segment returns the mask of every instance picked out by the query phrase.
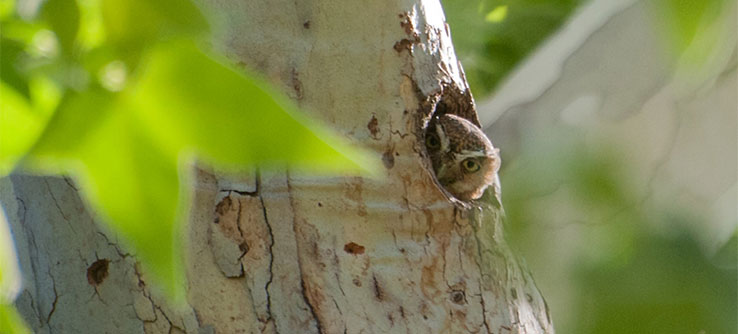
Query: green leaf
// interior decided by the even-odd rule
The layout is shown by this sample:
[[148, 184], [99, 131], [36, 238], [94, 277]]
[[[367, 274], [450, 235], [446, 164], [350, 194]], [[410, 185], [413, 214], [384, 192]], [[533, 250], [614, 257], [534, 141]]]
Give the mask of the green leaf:
[[723, 0], [658, 0], [654, 2], [657, 5], [656, 10], [653, 14], [658, 15], [657, 22], [666, 25], [668, 30], [670, 42], [680, 51], [687, 47], [692, 41], [704, 16], [706, 9], [710, 7], [711, 3], [716, 3]]
[[81, 93], [69, 93], [61, 103], [43, 135], [27, 157], [25, 165], [51, 171], [71, 172], [81, 185], [86, 198], [100, 213], [103, 220], [133, 248], [145, 269], [170, 297], [182, 301], [184, 296], [181, 251], [182, 213], [186, 211], [189, 196], [185, 161], [194, 153], [221, 169], [242, 170], [258, 165], [267, 168], [274, 165], [286, 165], [325, 172], [336, 171], [373, 171], [377, 162], [366, 154], [343, 143], [335, 137], [295, 111], [295, 107], [282, 96], [268, 89], [264, 83], [244, 75], [204, 54], [190, 42], [168, 42], [153, 48], [140, 64], [138, 76], [129, 81], [123, 91], [116, 94], [97, 89]]
[[190, 0], [118, 0], [114, 1], [103, 1], [102, 13], [106, 33], [109, 43], [117, 47], [124, 61], [129, 65], [135, 65], [144, 48], [161, 40], [184, 37], [188, 38], [205, 35], [208, 31], [208, 24], [201, 12]]
[[728, 14], [736, 12], [736, 2], [732, 0], [657, 0], [649, 3], [652, 24], [662, 35], [665, 42], [665, 56], [677, 60], [675, 72], [675, 77], [682, 85], [693, 86], [712, 78], [712, 71], [718, 70], [714, 66], [728, 59], [733, 51], [735, 36], [735, 15]]
[[76, 0], [47, 0], [43, 6], [43, 16], [46, 22], [48, 22], [58, 39], [62, 49], [65, 54], [71, 54], [73, 50], [79, 26], [80, 15], [78, 6]]
[[15, 11], [15, 0], [0, 0], [0, 20], [2, 20], [7, 18], [11, 16]]
[[476, 97], [480, 97], [491, 92], [498, 83], [521, 61], [551, 34], [555, 32], [577, 6], [588, 0], [543, 1], [539, 0], [479, 0], [475, 1], [461, 0], [444, 0], [443, 4], [446, 16], [450, 26], [454, 44], [458, 56], [463, 65], [471, 88]]
[[77, 173], [79, 181], [88, 199], [95, 207], [100, 209], [104, 219], [114, 231], [121, 235], [126, 243], [132, 247], [147, 273], [151, 273], [153, 278], [168, 296], [178, 302], [184, 299], [182, 286], [183, 274], [181, 254], [182, 218], [176, 216], [188, 201], [185, 192], [190, 185], [184, 181], [181, 190], [178, 169], [177, 152], [164, 150], [156, 144], [132, 117], [133, 113], [123, 104], [116, 104], [108, 115], [94, 130], [87, 134], [83, 144], [78, 147], [77, 155], [82, 164]]
[[174, 149], [186, 148], [193, 149], [211, 162], [235, 167], [256, 165], [267, 166], [288, 164], [308, 170], [333, 172], [350, 170], [374, 172], [375, 162], [366, 155], [348, 146], [312, 121], [298, 113], [294, 105], [288, 102], [287, 98], [270, 89], [253, 75], [246, 76], [203, 53], [191, 42], [177, 42], [155, 49], [148, 59], [138, 85], [132, 91], [130, 100], [142, 122], [148, 126], [150, 131]]
[[27, 98], [30, 97], [28, 85], [24, 77], [19, 70], [18, 66], [18, 62], [24, 54], [25, 45], [18, 41], [7, 38], [4, 35], [0, 37], [0, 78], [18, 92]]
[[502, 22], [505, 18], [507, 16], [508, 6], [506, 5], [500, 5], [488, 13], [485, 17], [485, 21], [489, 22], [494, 23]]
[[80, 14], [80, 24], [78, 38], [78, 42], [83, 50], [89, 50], [98, 47], [105, 42], [105, 32], [102, 9], [104, 4], [99, 1], [81, 1], [78, 3]]
[[58, 97], [58, 93], [48, 86], [49, 82], [41, 81], [31, 81], [32, 95], [37, 103], [32, 106], [29, 100], [4, 82], [0, 80], [0, 130], [0, 176], [5, 175], [11, 171], [22, 156], [30, 149], [42, 132], [54, 106], [54, 97]]
[[26, 167], [51, 173], [60, 172], [72, 174], [80, 185], [85, 198], [94, 208], [98, 209], [103, 222], [122, 238], [123, 242], [136, 253], [146, 272], [151, 274], [153, 281], [171, 298], [178, 302], [183, 301], [181, 251], [181, 227], [184, 220], [177, 215], [186, 207], [188, 186], [180, 188], [180, 184], [188, 185], [178, 172], [178, 151], [165, 149], [148, 133], [134, 117], [135, 113], [129, 104], [118, 96], [101, 91], [90, 91], [84, 94], [70, 94], [62, 103], [43, 136], [23, 163]]
[[69, 92], [60, 103], [58, 109], [49, 121], [43, 133], [32, 149], [30, 155], [24, 162], [26, 167], [50, 173], [65, 171], [64, 163], [77, 158], [81, 147], [88, 142], [90, 133], [96, 131], [111, 113], [111, 106], [114, 102], [114, 95], [99, 89], [92, 89], [82, 94]]
[[24, 322], [21, 317], [12, 305], [0, 303], [0, 333], [17, 334], [21, 334], [32, 333], [26, 326]]

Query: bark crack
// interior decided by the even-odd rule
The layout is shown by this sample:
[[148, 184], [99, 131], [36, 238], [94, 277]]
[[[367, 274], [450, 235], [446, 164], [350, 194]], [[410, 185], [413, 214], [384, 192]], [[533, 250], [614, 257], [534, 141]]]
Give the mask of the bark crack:
[[64, 175], [63, 179], [67, 184], [69, 187], [76, 191], [78, 191], [78, 190], [74, 185], [72, 181], [69, 177], [65, 176]]
[[[241, 226], [242, 214], [243, 204], [240, 198], [238, 200], [238, 211], [236, 219], [236, 226], [242, 241], [239, 245], [239, 249], [241, 250], [241, 254], [238, 258], [239, 261], [245, 256], [248, 251], [249, 247], [246, 243], [244, 233]], [[241, 263], [241, 276], [245, 275], [245, 271], [243, 267], [243, 263]]]
[[156, 323], [159, 319], [159, 314], [161, 314], [169, 326], [168, 333], [173, 333], [175, 328], [182, 332], [187, 332], [182, 328], [176, 326], [166, 314], [162, 307], [155, 302], [150, 294], [145, 291], [146, 284], [142, 278], [137, 266], [134, 266], [134, 273], [138, 281], [138, 285], [141, 289], [140, 291], [143, 296], [148, 300], [152, 308], [154, 318], [151, 320], [141, 319], [137, 314], [137, 318], [138, 318], [144, 323]]
[[219, 192], [226, 192], [230, 193], [233, 192], [243, 196], [251, 196], [253, 197], [258, 196], [258, 180], [256, 181], [257, 183], [256, 190], [252, 192], [246, 191], [241, 191], [233, 189], [220, 189]]
[[[301, 286], [301, 291], [300, 293], [302, 298], [306, 304], [315, 322], [318, 333], [324, 333], [322, 324], [314, 305], [312, 304], [310, 299], [307, 295], [307, 287], [305, 279], [305, 274], [303, 268], [303, 263], [302, 259], [299, 255], [300, 251], [300, 243], [297, 241], [299, 233], [297, 226], [297, 218], [293, 215], [292, 227], [295, 235], [298, 255], [297, 260]], [[294, 213], [294, 201], [292, 197], [292, 190], [289, 179], [289, 175], [287, 172], [286, 182], [290, 207]]]
[[480, 295], [480, 299], [482, 310], [483, 324], [487, 331], [487, 333], [493, 333], [490, 328], [489, 325], [487, 318], [487, 314], [486, 305], [483, 292]]
[[263, 323], [267, 323], [274, 318], [273, 317], [271, 306], [271, 297], [269, 289], [273, 281], [274, 274], [273, 271], [274, 257], [273, 248], [275, 241], [271, 224], [270, 224], [264, 199], [261, 193], [261, 177], [259, 171], [257, 171], [255, 180], [256, 184], [256, 195], [258, 196], [261, 206], [264, 219], [269, 237], [269, 261], [268, 270], [269, 278], [265, 285], [265, 289], [267, 305], [266, 304], [267, 310], [268, 318], [263, 320]]
[[54, 299], [52, 303], [51, 309], [46, 318], [46, 323], [49, 328], [50, 332], [51, 330], [50, 320], [55, 311], [59, 296], [58, 292], [57, 292], [55, 280], [50, 270], [46, 272], [50, 278], [52, 282], [52, 287], [54, 294]]
[[[182, 331], [182, 329], [174, 325], [173, 323], [159, 305], [157, 305], [152, 301], [151, 301], [156, 310], [158, 310], [167, 322], [169, 324], [169, 328], [168, 332], [169, 334], [173, 333], [174, 328], [176, 328]], [[155, 315], [158, 321], [158, 315], [157, 317], [155, 312]], [[147, 298], [151, 299], [148, 295]]]
[[307, 289], [303, 274], [301, 262], [298, 256], [298, 265], [300, 272], [301, 292], [301, 296], [308, 308], [311, 314], [315, 320], [318, 333], [324, 333], [322, 326], [321, 321], [316, 312], [314, 307], [311, 302], [306, 293]]
[[21, 216], [21, 222], [22, 222], [24, 226], [26, 226], [25, 221], [26, 221], [26, 217], [27, 209], [25, 203], [25, 201], [19, 197], [16, 196], [16, 200], [21, 204], [19, 208], [19, 212], [21, 207], [23, 209], [22, 213], [23, 212]]
[[[26, 220], [28, 210], [25, 201], [21, 198], [16, 196], [16, 199], [20, 205], [18, 210], [22, 210], [22, 215], [19, 211], [18, 215], [21, 217], [21, 227], [24, 231], [32, 247], [29, 247], [30, 259], [39, 259], [39, 248], [36, 242], [35, 234]], [[31, 297], [32, 306], [39, 317], [44, 313], [41, 304], [44, 298], [39, 298], [39, 304], [33, 303], [33, 299]], [[30, 261], [31, 271], [37, 280], [39, 276], [39, 270], [37, 260]], [[35, 291], [38, 295], [38, 286]]]
[[346, 297], [346, 295], [341, 283], [340, 277], [338, 273], [338, 271], [336, 271], [335, 275], [336, 283], [337, 281], [337, 286], [344, 297]]
[[487, 317], [487, 313], [485, 300], [484, 296], [485, 278], [484, 269], [480, 261], [483, 261], [483, 253], [481, 241], [478, 235], [479, 231], [477, 226], [483, 226], [480, 224], [475, 224], [472, 224], [474, 232], [474, 236], [476, 247], [477, 254], [474, 258], [477, 268], [481, 275], [479, 283], [480, 288], [480, 292], [479, 296], [482, 309], [482, 314], [483, 324], [487, 331], [487, 333], [492, 333], [489, 324]]
[[76, 233], [71, 223], [59, 204], [57, 199], [54, 194], [54, 193], [51, 188], [48, 181], [48, 178], [44, 178], [44, 181], [50, 195], [56, 207], [63, 218], [72, 231]]
[[[131, 254], [127, 252], [123, 252], [120, 248], [119, 243], [115, 242], [110, 241], [110, 240], [106, 234], [99, 231], [96, 231], [96, 233], [103, 237], [105, 240], [108, 246], [112, 246], [115, 250], [118, 255], [123, 259], [127, 258], [127, 257], [131, 256]], [[80, 253], [80, 257], [82, 257], [81, 255]]]

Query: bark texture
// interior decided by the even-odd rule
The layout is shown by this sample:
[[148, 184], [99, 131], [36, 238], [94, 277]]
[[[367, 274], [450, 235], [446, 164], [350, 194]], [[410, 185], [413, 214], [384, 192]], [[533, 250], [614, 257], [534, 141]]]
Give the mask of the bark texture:
[[372, 149], [385, 168], [383, 178], [308, 176], [289, 171], [262, 171], [234, 178], [198, 170], [190, 218], [188, 280], [188, 308], [174, 310], [148, 289], [145, 273], [138, 272], [135, 258], [119, 247], [110, 233], [97, 230], [72, 184], [63, 179], [16, 176], [1, 181], [0, 193], [18, 244], [26, 286], [17, 304], [37, 332], [195, 333], [553, 333], [547, 307], [534, 284], [504, 241], [499, 191], [490, 189], [480, 202], [467, 204], [456, 201], [438, 186], [423, 147], [424, 128], [433, 111], [456, 113], [478, 124], [473, 102], [451, 43], [449, 30], [438, 1], [371, 1], [358, 4], [342, 1], [257, 1], [213, 0], [206, 3], [219, 27], [215, 43], [236, 62], [259, 71], [294, 99], [306, 113], [332, 126], [349, 141]]

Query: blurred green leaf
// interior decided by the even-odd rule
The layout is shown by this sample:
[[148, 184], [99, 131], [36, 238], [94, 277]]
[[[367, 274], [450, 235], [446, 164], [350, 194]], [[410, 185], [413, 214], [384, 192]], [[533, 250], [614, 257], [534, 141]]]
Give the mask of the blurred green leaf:
[[485, 17], [485, 21], [495, 23], [503, 21], [506, 17], [507, 16], [508, 6], [504, 5], [500, 5], [488, 13]]
[[12, 15], [15, 10], [15, 0], [0, 0], [0, 20], [6, 19], [8, 17]]
[[[270, 89], [252, 74], [246, 75], [225, 65], [226, 60], [207, 55], [195, 47], [195, 41], [207, 33], [208, 25], [199, 9], [189, 0], [137, 0], [93, 1], [47, 0], [38, 18], [21, 20], [11, 15], [2, 18], [3, 44], [0, 129], [0, 173], [10, 172], [19, 159], [24, 167], [48, 173], [69, 173], [75, 176], [88, 200], [99, 212], [104, 221], [132, 247], [146, 269], [170, 297], [183, 300], [181, 244], [182, 215], [188, 202], [187, 163], [196, 155], [224, 170], [239, 170], [258, 165], [266, 168], [277, 165], [325, 172], [348, 171], [374, 171], [376, 161], [346, 144], [299, 113], [287, 98]], [[65, 57], [56, 57], [60, 50]]]
[[47, 0], [43, 5], [42, 14], [44, 19], [55, 33], [59, 41], [62, 51], [69, 56], [73, 50], [79, 27], [79, 23], [80, 15], [77, 1], [63, 0]]
[[684, 88], [698, 86], [706, 80], [710, 80], [712, 71], [718, 70], [717, 65], [733, 57], [736, 33], [735, 16], [738, 5], [735, 0], [656, 0], [649, 3], [652, 24], [662, 35], [665, 42], [664, 54], [668, 59], [677, 59], [674, 76]]
[[24, 97], [29, 98], [30, 94], [27, 81], [18, 69], [18, 62], [24, 54], [25, 45], [18, 41], [6, 38], [4, 35], [0, 37], [0, 79], [10, 86], [16, 91], [24, 96]]
[[83, 50], [90, 50], [98, 47], [102, 45], [106, 38], [105, 28], [104, 24], [102, 11], [103, 5], [101, 1], [93, 0], [78, 0], [80, 15], [80, 24], [78, 36], [78, 41]]
[[135, 108], [142, 124], [148, 126], [150, 132], [168, 144], [170, 149], [193, 148], [200, 154], [212, 162], [237, 167], [258, 164], [262, 166], [289, 163], [293, 166], [318, 171], [374, 171], [372, 161], [316, 125], [316, 123], [298, 113], [295, 106], [282, 95], [270, 89], [253, 75], [246, 76], [224, 65], [225, 60], [218, 61], [203, 53], [191, 42], [177, 42], [156, 49], [147, 60], [146, 67], [139, 82], [128, 99]]
[[204, 36], [208, 31], [208, 24], [201, 12], [190, 0], [160, 0], [156, 1], [144, 0], [119, 0], [115, 1], [103, 1], [102, 12], [103, 20], [108, 41], [111, 45], [115, 46], [120, 55], [122, 60], [132, 67], [136, 64], [143, 48], [161, 40], [176, 38]]
[[46, 131], [25, 162], [27, 166], [47, 172], [65, 172], [76, 176], [88, 201], [95, 207], [99, 209], [104, 221], [135, 251], [145, 269], [164, 292], [178, 302], [183, 300], [180, 232], [182, 219], [177, 218], [178, 209], [184, 208], [185, 198], [180, 193], [177, 151], [162, 149], [137, 121], [129, 105], [119, 96], [100, 91], [69, 95], [61, 104], [54, 118], [50, 121]]
[[111, 114], [111, 106], [114, 101], [114, 95], [100, 89], [86, 91], [84, 94], [76, 93], [68, 93], [60, 103], [59, 107], [48, 123], [43, 133], [31, 150], [29, 155], [24, 162], [27, 167], [48, 173], [67, 172], [68, 162], [76, 157], [81, 149], [90, 139], [90, 134], [98, 130]]
[[31, 94], [37, 100], [34, 106], [28, 99], [8, 85], [4, 81], [0, 81], [0, 124], [0, 176], [5, 175], [11, 171], [22, 156], [30, 149], [42, 132], [53, 110], [55, 92], [46, 84], [38, 82], [30, 82], [36, 91]]
[[582, 328], [569, 329], [569, 333], [664, 333], [675, 334], [714, 333], [735, 333], [738, 328], [735, 321], [736, 303], [736, 270], [716, 268], [703, 256], [696, 242], [685, 234], [670, 238], [641, 232], [635, 255], [627, 266], [617, 268], [605, 267], [595, 264], [580, 269], [575, 283], [578, 288], [578, 309], [572, 311], [580, 314]]
[[681, 52], [692, 42], [696, 35], [699, 26], [705, 15], [708, 8], [724, 1], [722, 0], [657, 0], [653, 2], [656, 5], [653, 12], [654, 18], [658, 24], [662, 24], [666, 26], [668, 40]]
[[326, 172], [347, 171], [374, 171], [376, 162], [365, 154], [348, 146], [298, 113], [285, 97], [269, 89], [257, 79], [242, 74], [200, 51], [192, 41], [161, 42], [146, 52], [134, 77], [122, 79], [120, 94], [97, 88], [81, 93], [69, 92], [61, 102], [44, 133], [25, 160], [25, 164], [49, 172], [69, 172], [77, 177], [87, 198], [101, 213], [107, 223], [133, 248], [148, 272], [164, 287], [165, 292], [176, 300], [183, 299], [180, 237], [183, 219], [179, 215], [186, 207], [189, 186], [186, 177], [187, 160], [193, 153], [220, 168], [240, 171], [256, 164], [265, 168], [276, 165]]
[[[83, 166], [78, 169], [79, 181], [90, 202], [106, 217], [105, 221], [132, 247], [145, 269], [175, 302], [183, 301], [183, 277], [181, 253], [181, 229], [184, 219], [177, 217], [178, 210], [186, 206], [186, 194], [181, 194], [176, 151], [170, 151], [160, 148], [157, 144], [133, 117], [131, 110], [125, 110], [128, 106], [123, 103], [114, 104], [107, 117], [101, 117], [99, 124], [88, 133], [76, 152], [76, 156]], [[189, 185], [184, 179], [181, 191], [186, 191]]]
[[588, 0], [566, 0], [554, 1], [532, 0], [479, 0], [471, 2], [463, 0], [443, 0], [445, 13], [451, 29], [455, 50], [462, 63], [471, 88], [477, 97], [481, 97], [491, 92], [494, 88], [510, 71], [542, 42], [559, 28], [574, 9]]
[[26, 326], [24, 322], [21, 317], [13, 306], [9, 304], [0, 303], [0, 333], [17, 334], [21, 334], [32, 333]]

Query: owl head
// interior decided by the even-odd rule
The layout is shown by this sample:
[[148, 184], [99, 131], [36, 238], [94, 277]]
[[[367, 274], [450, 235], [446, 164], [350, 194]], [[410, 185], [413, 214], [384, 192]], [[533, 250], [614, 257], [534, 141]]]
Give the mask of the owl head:
[[434, 117], [430, 122], [425, 137], [426, 148], [439, 183], [449, 192], [460, 200], [467, 201], [480, 198], [487, 187], [493, 184], [497, 178], [496, 174], [500, 166], [499, 150], [495, 148], [480, 128], [464, 118], [449, 114]]

